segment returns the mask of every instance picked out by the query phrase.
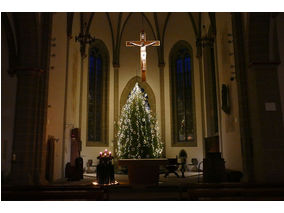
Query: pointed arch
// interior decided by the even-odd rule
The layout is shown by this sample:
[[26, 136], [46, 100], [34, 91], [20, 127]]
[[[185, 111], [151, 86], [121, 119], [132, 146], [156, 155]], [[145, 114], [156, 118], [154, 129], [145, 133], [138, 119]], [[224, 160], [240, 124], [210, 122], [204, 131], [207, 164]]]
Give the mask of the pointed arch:
[[144, 89], [148, 96], [148, 101], [153, 114], [156, 114], [156, 102], [154, 93], [152, 89], [148, 83], [144, 81], [143, 83], [141, 77], [137, 76], [136, 76], [129, 80], [124, 89], [121, 95], [120, 102], [120, 111], [126, 102], [129, 94], [134, 87], [136, 83], [138, 83], [140, 87]]
[[108, 130], [109, 124], [108, 120], [109, 108], [109, 63], [110, 62], [108, 49], [102, 40], [96, 39], [94, 43], [89, 47], [89, 64], [88, 79], [87, 112], [87, 141], [86, 146], [108, 146]]
[[170, 52], [169, 58], [170, 82], [171, 115], [172, 134], [172, 146], [179, 147], [197, 147], [196, 132], [196, 124], [194, 88], [194, 74], [193, 53], [191, 45], [187, 42], [183, 40], [180, 40], [173, 46]]

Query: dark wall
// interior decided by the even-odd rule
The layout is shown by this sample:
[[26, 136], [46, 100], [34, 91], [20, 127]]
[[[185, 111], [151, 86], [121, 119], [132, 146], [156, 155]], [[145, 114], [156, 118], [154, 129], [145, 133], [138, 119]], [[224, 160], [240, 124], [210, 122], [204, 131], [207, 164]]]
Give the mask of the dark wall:
[[8, 175], [11, 169], [12, 152], [13, 136], [13, 132], [15, 113], [16, 92], [17, 84], [17, 80], [16, 75], [11, 75], [7, 72], [10, 69], [9, 64], [9, 50], [7, 40], [7, 35], [6, 31], [2, 27], [1, 34], [1, 172], [4, 176]]

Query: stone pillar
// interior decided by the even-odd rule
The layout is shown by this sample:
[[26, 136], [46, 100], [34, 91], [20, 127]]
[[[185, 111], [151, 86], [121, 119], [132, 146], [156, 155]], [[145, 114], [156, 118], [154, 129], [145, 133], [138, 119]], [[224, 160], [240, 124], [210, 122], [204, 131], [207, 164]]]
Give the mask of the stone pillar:
[[[66, 49], [66, 62], [65, 79], [64, 98], [64, 105], [63, 124], [63, 128], [62, 147], [62, 168], [65, 168], [65, 154], [66, 138], [68, 138], [66, 135], [68, 134], [66, 130], [67, 121], [67, 104], [68, 90], [69, 72], [69, 59], [70, 45], [70, 41], [72, 38], [72, 34], [71, 30], [72, 28], [68, 30], [68, 26], [70, 25], [67, 25], [67, 30]], [[62, 169], [61, 174], [62, 178], [63, 177], [65, 176], [65, 172], [64, 169]], [[67, 21], [68, 23], [68, 19], [67, 17]]]
[[[161, 116], [161, 139], [166, 146], [165, 137], [165, 103], [164, 86], [164, 71], [165, 65], [164, 63], [160, 63], [159, 65], [160, 75], [160, 98]], [[164, 151], [163, 155], [166, 156], [166, 149], [164, 149]]]
[[284, 176], [284, 167], [283, 163], [284, 159], [284, 142], [281, 102], [279, 91], [277, 67], [279, 63], [265, 62], [267, 63], [257, 63], [255, 62], [250, 64], [247, 72], [248, 84], [249, 115], [250, 119], [253, 147], [254, 168], [256, 181], [261, 182], [283, 182]]
[[[196, 55], [197, 59], [198, 57], [199, 67], [200, 84], [201, 104], [201, 111], [202, 133], [202, 137], [206, 136], [205, 135], [205, 123], [204, 100], [204, 83], [203, 66], [202, 49], [202, 41], [199, 37], [196, 41], [196, 49], [197, 47]], [[205, 146], [204, 140], [203, 139], [202, 142], [204, 148]], [[205, 150], [203, 147], [203, 154], [205, 157]]]
[[211, 38], [206, 37], [201, 39], [202, 45], [202, 50], [204, 70], [204, 89], [205, 105], [206, 127], [206, 136], [212, 136], [216, 134], [216, 122], [215, 118], [216, 119], [218, 123], [218, 116], [217, 119], [215, 114], [217, 109], [213, 108], [217, 105], [215, 104], [214, 103], [214, 95], [217, 100], [216, 93], [216, 85], [215, 66], [214, 62], [212, 65], [212, 55], [211, 48], [212, 50], [214, 44], [214, 40]]
[[[120, 68], [119, 64], [113, 64], [114, 74], [114, 121], [117, 125], [119, 113], [119, 66]], [[114, 152], [114, 156], [116, 156], [117, 143], [116, 132], [117, 134], [117, 129], [115, 128], [113, 132], [113, 142]]]
[[[82, 110], [83, 94], [83, 86], [84, 70], [84, 56], [81, 55], [80, 70], [80, 92], [79, 107], [79, 128], [82, 128], [82, 112], [83, 114]], [[68, 82], [67, 83], [68, 85]]]
[[43, 141], [41, 136], [43, 128], [42, 118], [43, 114], [42, 104], [43, 96], [41, 88], [41, 84], [43, 81], [44, 74], [43, 70], [36, 68], [21, 68], [16, 70], [18, 79], [17, 86], [17, 91], [15, 115], [14, 137], [13, 150], [13, 156], [11, 178], [15, 184], [35, 184], [40, 182], [40, 174], [41, 170], [40, 161], [42, 150]]
[[202, 45], [203, 43], [201, 38], [197, 38], [196, 41], [196, 48], [197, 46], [196, 56], [197, 58], [201, 58], [202, 56]]
[[232, 26], [234, 49], [234, 55], [236, 75], [237, 91], [238, 95], [239, 121], [240, 135], [241, 139], [242, 153], [242, 157], [244, 173], [244, 180], [250, 182], [254, 182], [254, 170], [253, 166], [254, 164], [253, 151], [253, 147], [251, 133], [249, 113], [248, 100], [248, 91], [247, 66], [246, 62], [245, 39], [243, 30], [244, 28], [244, 24], [242, 20], [242, 13], [232, 13]]
[[[236, 76], [238, 88], [240, 116], [240, 124], [243, 159], [245, 171], [248, 181], [255, 182], [283, 182], [284, 176], [284, 167], [282, 162], [284, 161], [284, 144], [283, 127], [277, 71], [279, 63], [277, 57], [277, 49], [273, 49], [275, 43], [270, 42], [269, 32], [272, 26], [270, 24], [270, 13], [249, 13], [248, 18], [247, 31], [245, 31], [244, 17], [242, 13], [233, 13], [232, 18], [236, 67]], [[277, 42], [277, 37], [272, 37], [274, 42]], [[275, 52], [271, 54], [270, 48]]]

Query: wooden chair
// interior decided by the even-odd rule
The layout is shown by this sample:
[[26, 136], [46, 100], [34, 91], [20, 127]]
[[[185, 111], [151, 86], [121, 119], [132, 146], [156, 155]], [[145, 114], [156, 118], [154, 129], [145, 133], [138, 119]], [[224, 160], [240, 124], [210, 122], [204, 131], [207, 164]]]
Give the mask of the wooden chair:
[[167, 172], [166, 172], [164, 177], [166, 177], [170, 174], [168, 173], [174, 173], [178, 178], [179, 176], [176, 171], [177, 171], [179, 167], [179, 163], [177, 162], [177, 158], [168, 158], [168, 164], [166, 166]]

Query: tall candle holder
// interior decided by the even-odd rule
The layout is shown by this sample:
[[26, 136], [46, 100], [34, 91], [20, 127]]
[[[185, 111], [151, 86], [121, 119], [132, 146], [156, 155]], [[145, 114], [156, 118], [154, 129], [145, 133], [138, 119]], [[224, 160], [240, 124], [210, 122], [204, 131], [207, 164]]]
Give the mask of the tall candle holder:
[[99, 159], [99, 163], [97, 167], [97, 181], [92, 183], [95, 185], [110, 185], [119, 184], [117, 183], [119, 182], [115, 181], [114, 174], [114, 167], [112, 163], [112, 161], [113, 157], [111, 152], [106, 149], [105, 150], [104, 152], [100, 152], [98, 157], [96, 158]]

